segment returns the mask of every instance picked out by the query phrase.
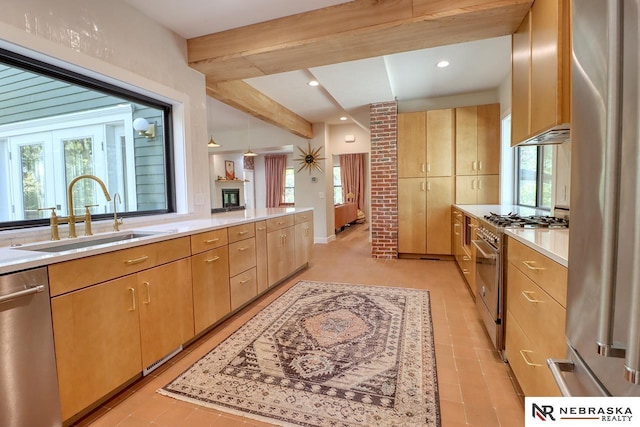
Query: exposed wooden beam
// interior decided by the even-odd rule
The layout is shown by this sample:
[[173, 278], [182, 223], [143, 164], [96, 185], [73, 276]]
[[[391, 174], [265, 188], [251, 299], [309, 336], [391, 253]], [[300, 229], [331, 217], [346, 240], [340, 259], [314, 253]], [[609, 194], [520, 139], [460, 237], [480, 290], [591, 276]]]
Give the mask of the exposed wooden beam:
[[512, 34], [526, 14], [533, 0], [356, 0], [351, 2], [187, 40], [189, 64], [213, 81], [230, 81], [401, 52]]
[[187, 40], [189, 65], [207, 75], [207, 94], [225, 103], [304, 138], [312, 138], [312, 128], [309, 122], [241, 81], [243, 79], [390, 54], [512, 34], [519, 25], [534, 0], [356, 0], [351, 2]]
[[282, 128], [294, 134], [304, 138], [309, 139], [313, 137], [312, 126], [308, 121], [273, 100], [246, 83], [241, 81], [221, 82], [216, 82], [207, 77], [206, 82], [206, 91], [208, 95], [239, 110], [247, 113], [262, 120]]

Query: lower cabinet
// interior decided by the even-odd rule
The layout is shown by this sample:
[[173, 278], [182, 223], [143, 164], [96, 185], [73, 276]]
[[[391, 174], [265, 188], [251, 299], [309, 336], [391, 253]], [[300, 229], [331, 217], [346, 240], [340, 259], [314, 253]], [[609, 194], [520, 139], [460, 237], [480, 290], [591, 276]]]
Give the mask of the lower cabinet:
[[560, 396], [559, 391], [546, 364], [547, 358], [564, 358], [566, 354], [565, 327], [566, 317], [566, 291], [567, 269], [561, 265], [512, 238], [507, 238], [507, 264], [505, 291], [507, 296], [506, 307], [507, 318], [505, 326], [506, 334], [505, 350], [510, 365], [525, 396]]
[[291, 226], [273, 231], [267, 233], [268, 267], [268, 282], [270, 287], [276, 284], [295, 270], [295, 226]]
[[191, 259], [187, 258], [141, 272], [136, 275], [139, 292], [140, 336], [143, 368], [146, 368], [183, 344], [194, 337], [193, 302], [191, 283]]
[[260, 294], [269, 288], [268, 280], [268, 262], [267, 239], [267, 232], [266, 221], [256, 221], [255, 226], [256, 254], [256, 274], [257, 290]]
[[131, 275], [63, 295], [51, 299], [57, 367], [62, 415], [64, 420], [68, 419], [140, 373], [143, 367], [140, 333], [138, 282], [135, 275]]
[[295, 215], [295, 267], [296, 269], [301, 267], [308, 263], [312, 256], [313, 245], [314, 243], [313, 220], [313, 212], [303, 212]]
[[193, 305], [195, 333], [199, 334], [231, 311], [230, 303], [229, 268], [228, 247], [224, 246], [216, 249], [192, 256]]
[[256, 268], [254, 267], [235, 276], [230, 279], [230, 301], [232, 310], [236, 310], [255, 297], [257, 293]]

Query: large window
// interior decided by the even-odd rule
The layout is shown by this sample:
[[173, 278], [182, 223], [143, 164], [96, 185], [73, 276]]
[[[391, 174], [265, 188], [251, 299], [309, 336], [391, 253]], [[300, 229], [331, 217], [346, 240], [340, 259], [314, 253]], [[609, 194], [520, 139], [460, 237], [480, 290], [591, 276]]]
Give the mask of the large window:
[[[48, 224], [50, 211], [42, 209], [55, 207], [59, 215], [68, 216], [68, 186], [73, 179], [81, 175], [94, 175], [105, 183], [111, 197], [118, 192], [123, 203], [116, 209], [125, 216], [170, 212], [174, 210], [171, 155], [170, 120], [171, 109], [168, 105], [141, 95], [62, 69], [9, 52], [0, 50], [0, 171], [0, 229], [5, 229]], [[113, 212], [113, 204], [108, 202], [96, 181], [83, 179], [73, 186], [74, 215], [83, 215], [86, 206], [96, 218]], [[154, 134], [134, 131], [133, 120], [143, 117], [153, 128]]]
[[550, 209], [552, 200], [552, 175], [553, 153], [553, 146], [547, 145], [541, 146], [523, 146], [517, 148], [517, 204], [527, 206]]

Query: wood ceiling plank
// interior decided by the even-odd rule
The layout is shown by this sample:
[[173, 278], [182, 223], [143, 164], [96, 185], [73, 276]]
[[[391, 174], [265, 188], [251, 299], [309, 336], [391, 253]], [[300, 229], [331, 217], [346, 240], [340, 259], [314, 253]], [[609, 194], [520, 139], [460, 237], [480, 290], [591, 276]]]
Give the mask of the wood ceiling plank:
[[206, 85], [206, 91], [208, 95], [239, 110], [247, 113], [262, 120], [277, 126], [303, 138], [309, 139], [313, 137], [312, 125], [306, 120], [273, 100], [242, 81], [222, 82], [216, 82], [207, 78]]

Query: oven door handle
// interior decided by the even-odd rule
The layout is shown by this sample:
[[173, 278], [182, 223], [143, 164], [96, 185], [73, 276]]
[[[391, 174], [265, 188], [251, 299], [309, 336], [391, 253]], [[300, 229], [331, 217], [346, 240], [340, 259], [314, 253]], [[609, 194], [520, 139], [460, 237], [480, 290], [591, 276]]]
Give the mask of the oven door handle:
[[485, 243], [480, 240], [473, 240], [472, 243], [476, 248], [482, 255], [484, 257], [490, 259], [496, 259], [498, 254], [494, 253], [487, 253], [480, 245], [480, 243]]

